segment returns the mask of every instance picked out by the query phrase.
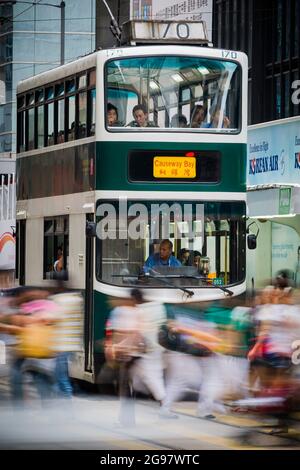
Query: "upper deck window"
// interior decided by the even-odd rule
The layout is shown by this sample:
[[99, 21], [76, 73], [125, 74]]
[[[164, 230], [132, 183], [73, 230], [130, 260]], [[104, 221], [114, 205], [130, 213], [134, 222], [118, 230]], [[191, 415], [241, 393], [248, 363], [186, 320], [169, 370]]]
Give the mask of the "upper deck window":
[[63, 143], [86, 137], [94, 136], [96, 124], [96, 69], [89, 69], [83, 73], [81, 72], [52, 83], [46, 83], [40, 87], [29, 91], [17, 97], [18, 124], [17, 127], [17, 152], [23, 152]]
[[75, 79], [70, 79], [72, 80], [67, 80], [67, 86], [66, 84], [67, 92], [68, 93], [70, 93], [75, 92], [76, 88], [75, 81]]
[[81, 89], [86, 87], [87, 83], [86, 78], [86, 74], [79, 76], [78, 79], [78, 89]]
[[49, 100], [53, 99], [54, 97], [54, 91], [53, 87], [50, 87], [46, 88], [46, 99]]
[[[110, 130], [120, 130], [133, 131], [147, 127], [165, 129], [176, 128], [189, 128], [201, 132], [239, 132], [241, 123], [241, 111], [240, 107], [241, 93], [241, 69], [237, 63], [215, 59], [193, 57], [157, 56], [149, 57], [129, 58], [109, 61], [106, 68], [106, 85], [107, 125]], [[114, 121], [108, 115], [113, 106], [116, 110]]]
[[42, 89], [38, 90], [36, 92], [36, 102], [38, 103], [42, 103], [44, 100], [44, 90]]
[[26, 102], [27, 106], [31, 106], [34, 105], [34, 94], [32, 93], [28, 94], [27, 93]]
[[55, 96], [59, 97], [64, 95], [64, 83], [56, 85], [55, 90]]

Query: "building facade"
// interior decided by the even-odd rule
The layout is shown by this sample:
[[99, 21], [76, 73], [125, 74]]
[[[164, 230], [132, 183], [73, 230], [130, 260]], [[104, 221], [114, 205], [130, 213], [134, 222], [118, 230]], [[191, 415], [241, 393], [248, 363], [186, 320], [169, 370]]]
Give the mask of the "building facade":
[[249, 232], [258, 234], [257, 249], [247, 253], [247, 265], [248, 287], [261, 287], [270, 282], [280, 270], [286, 270], [295, 286], [300, 287], [300, 108], [300, 0], [214, 0], [213, 37], [214, 46], [226, 49], [237, 49], [248, 53], [249, 63], [248, 153], [247, 169]]
[[87, 54], [95, 50], [95, 34], [96, 0], [67, 0], [63, 2], [56, 0], [52, 3], [41, 0], [30, 2], [0, 0], [0, 288], [10, 286], [13, 282], [14, 275], [15, 255], [19, 252], [15, 248], [15, 177], [14, 173], [16, 144], [16, 89], [18, 82], [36, 74], [56, 67], [62, 63], [71, 61], [82, 55]]
[[[16, 144], [16, 102], [15, 97], [17, 83], [21, 80], [58, 66], [61, 62], [61, 52], [62, 40], [64, 44], [64, 61], [68, 62], [95, 49], [95, 6], [96, 0], [67, 0], [63, 2], [55, 0], [51, 6], [43, 4], [43, 0], [30, 4], [18, 0], [13, 2], [0, 1], [0, 155], [14, 153]], [[64, 12], [65, 18], [63, 35], [61, 29], [61, 23], [63, 12], [62, 3], [65, 3]]]
[[300, 90], [299, 74], [300, 66], [300, 0], [214, 0], [213, 15], [213, 43], [215, 47], [244, 51], [248, 55], [249, 63], [249, 112], [248, 121], [250, 125], [300, 115]]

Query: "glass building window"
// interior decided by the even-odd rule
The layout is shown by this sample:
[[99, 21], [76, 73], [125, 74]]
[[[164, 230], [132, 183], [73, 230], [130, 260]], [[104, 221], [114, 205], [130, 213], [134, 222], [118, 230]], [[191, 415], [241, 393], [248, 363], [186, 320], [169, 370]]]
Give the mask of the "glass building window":
[[279, 119], [281, 116], [281, 78], [280, 76], [276, 76], [275, 79], [275, 84], [276, 102], [276, 119]]
[[300, 26], [299, 21], [300, 23], [300, 4], [299, 0], [296, 0], [295, 3], [295, 7], [294, 16], [295, 20], [294, 35], [294, 39], [293, 56], [296, 57], [300, 55], [300, 51], [299, 32]]
[[18, 112], [18, 121], [17, 126], [18, 124], [18, 147], [17, 151], [20, 152], [26, 151], [25, 150], [25, 111], [20, 111], [22, 112]]
[[295, 70], [292, 74], [292, 83], [293, 87], [291, 91], [292, 93], [291, 99], [292, 101], [292, 116], [297, 116], [300, 112], [300, 81], [299, 72]]
[[284, 97], [284, 117], [289, 117], [290, 115], [290, 111], [289, 113], [290, 107], [291, 96], [290, 79], [290, 75], [289, 73], [285, 73], [283, 76]]
[[9, 134], [0, 135], [0, 152], [10, 152], [12, 149], [12, 135], [11, 133], [7, 133]]
[[290, 57], [291, 51], [291, 42], [290, 44], [291, 36], [291, 21], [287, 20], [291, 18], [291, 3], [290, 1], [286, 1], [284, 5], [285, 9], [284, 16], [284, 27], [285, 31], [284, 50], [284, 58], [287, 59]]
[[282, 45], [282, 28], [283, 22], [282, 17], [283, 9], [282, 0], [278, 0], [277, 13], [277, 19], [276, 30], [277, 28], [276, 35], [277, 39], [276, 56], [276, 61], [280, 61], [281, 59]]

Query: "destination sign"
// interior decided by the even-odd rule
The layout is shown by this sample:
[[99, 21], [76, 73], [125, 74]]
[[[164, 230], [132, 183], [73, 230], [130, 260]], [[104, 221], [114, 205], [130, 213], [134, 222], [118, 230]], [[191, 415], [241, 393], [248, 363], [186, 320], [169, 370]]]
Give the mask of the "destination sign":
[[155, 156], [153, 160], [153, 176], [156, 178], [169, 178], [192, 179], [196, 177], [196, 157], [156, 156]]

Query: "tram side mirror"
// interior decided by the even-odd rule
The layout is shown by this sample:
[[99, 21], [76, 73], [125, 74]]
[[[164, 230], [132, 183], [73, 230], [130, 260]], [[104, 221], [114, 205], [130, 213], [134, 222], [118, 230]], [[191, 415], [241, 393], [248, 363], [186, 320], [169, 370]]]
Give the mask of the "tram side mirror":
[[256, 249], [257, 245], [257, 236], [254, 234], [249, 234], [247, 237], [247, 245], [249, 250], [251, 250]]
[[[247, 237], [247, 245], [249, 250], [251, 250], [256, 249], [257, 245], [257, 239], [259, 232], [259, 227], [255, 220], [253, 222], [248, 225], [246, 232], [248, 234]], [[250, 225], [251, 226], [253, 225], [256, 227], [257, 231], [257, 234], [249, 233], [250, 229]]]
[[85, 231], [87, 239], [88, 238], [92, 238], [96, 237], [96, 223], [94, 222], [87, 221], [86, 224], [86, 231]]

